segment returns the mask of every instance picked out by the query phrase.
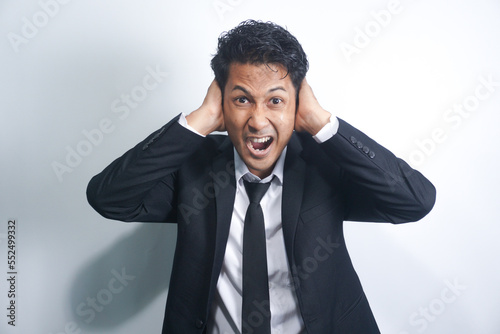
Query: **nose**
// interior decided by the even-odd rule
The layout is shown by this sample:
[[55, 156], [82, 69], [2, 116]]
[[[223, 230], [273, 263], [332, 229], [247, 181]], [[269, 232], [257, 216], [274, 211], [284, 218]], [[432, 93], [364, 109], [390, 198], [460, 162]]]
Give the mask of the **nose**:
[[248, 121], [248, 125], [251, 132], [258, 132], [262, 130], [268, 126], [269, 124], [269, 120], [268, 120], [266, 112], [265, 107], [257, 105], [253, 110]]

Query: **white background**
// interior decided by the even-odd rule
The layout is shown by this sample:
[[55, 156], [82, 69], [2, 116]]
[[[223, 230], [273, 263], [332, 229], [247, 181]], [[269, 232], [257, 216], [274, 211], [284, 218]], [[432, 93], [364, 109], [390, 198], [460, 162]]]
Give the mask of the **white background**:
[[[96, 0], [62, 1], [0, 1], [0, 272], [0, 332], [29, 334], [92, 333], [160, 333], [175, 239], [175, 226], [156, 224], [127, 224], [103, 219], [87, 204], [85, 190], [89, 179], [117, 157], [178, 114], [198, 108], [213, 77], [209, 65], [219, 34], [248, 18], [271, 20], [286, 27], [300, 40], [311, 63], [308, 79], [323, 107], [356, 126], [424, 173], [439, 189], [435, 209], [420, 222], [403, 225], [347, 223], [345, 228], [348, 246], [382, 332], [391, 334], [436, 333], [500, 333], [500, 292], [498, 204], [499, 173], [500, 41], [500, 2], [492, 0], [462, 1], [429, 0], [371, 1], [281, 1], [247, 0], [165, 1]], [[16, 327], [7, 325], [7, 220], [17, 219], [17, 250]], [[143, 80], [152, 69], [162, 73], [155, 87], [127, 113], [117, 111], [122, 94], [142, 93]], [[107, 122], [107, 132], [90, 143], [84, 133], [95, 133], [102, 122]], [[88, 300], [103, 301], [91, 319]], [[463, 117], [452, 109], [465, 103], [470, 112], [463, 107]], [[116, 279], [116, 273], [126, 273], [124, 284]], [[80, 159], [68, 156], [80, 150]], [[488, 89], [482, 82], [492, 82]]]

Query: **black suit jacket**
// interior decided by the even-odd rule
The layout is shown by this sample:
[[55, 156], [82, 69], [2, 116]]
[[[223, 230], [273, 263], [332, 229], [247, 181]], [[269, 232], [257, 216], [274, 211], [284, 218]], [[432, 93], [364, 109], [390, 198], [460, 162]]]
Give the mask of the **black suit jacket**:
[[[340, 119], [338, 133], [326, 142], [318, 145], [309, 134], [294, 133], [288, 145], [284, 171], [282, 213], [282, 223], [286, 252], [296, 289], [301, 314], [307, 333], [336, 333], [355, 334], [380, 333], [357, 275], [354, 270], [344, 241], [343, 224], [345, 220], [400, 223], [419, 220], [431, 210], [435, 200], [435, 189], [427, 179], [360, 131]], [[235, 195], [233, 146], [227, 136], [211, 135], [204, 138], [195, 134], [178, 124], [177, 117], [114, 162], [90, 181], [87, 191], [89, 203], [103, 216], [124, 221], [170, 222], [178, 224], [178, 235], [162, 333], [177, 334], [204, 333], [224, 256]]]

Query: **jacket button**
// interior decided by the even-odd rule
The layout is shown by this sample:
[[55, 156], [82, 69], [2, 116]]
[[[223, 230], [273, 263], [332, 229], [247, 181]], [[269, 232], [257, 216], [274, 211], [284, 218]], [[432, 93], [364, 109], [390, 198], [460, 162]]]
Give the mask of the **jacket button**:
[[371, 151], [368, 153], [369, 157], [373, 159], [375, 156], [375, 152]]
[[196, 322], [196, 326], [199, 330], [200, 329], [204, 326], [204, 321], [200, 319], [199, 318]]
[[357, 147], [360, 149], [364, 147], [363, 146], [362, 142], [358, 141], [357, 143]]
[[368, 150], [370, 149], [366, 146], [363, 147], [363, 152], [367, 154], [368, 154], [370, 150]]
[[351, 136], [350, 139], [351, 143], [356, 144], [357, 140], [354, 136]]
[[155, 140], [164, 132], [165, 128], [163, 128], [155, 134], [152, 139], [153, 140]]

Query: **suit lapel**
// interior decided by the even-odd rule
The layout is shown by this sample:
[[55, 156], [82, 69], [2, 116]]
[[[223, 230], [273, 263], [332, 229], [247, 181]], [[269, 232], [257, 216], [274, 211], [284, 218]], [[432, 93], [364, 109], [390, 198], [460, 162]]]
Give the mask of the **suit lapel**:
[[302, 148], [297, 136], [293, 134], [287, 148], [287, 153], [285, 161], [282, 200], [282, 226], [287, 254], [290, 265], [293, 265], [294, 243], [296, 229], [303, 196], [306, 164], [300, 155]]
[[216, 236], [215, 245], [214, 264], [212, 274], [212, 282], [209, 297], [211, 301], [215, 288], [215, 284], [218, 279], [222, 265], [228, 238], [234, 204], [236, 188], [235, 178], [233, 146], [228, 136], [219, 147], [219, 153], [214, 159], [212, 165], [211, 181], [216, 189], [215, 193], [216, 221]]

